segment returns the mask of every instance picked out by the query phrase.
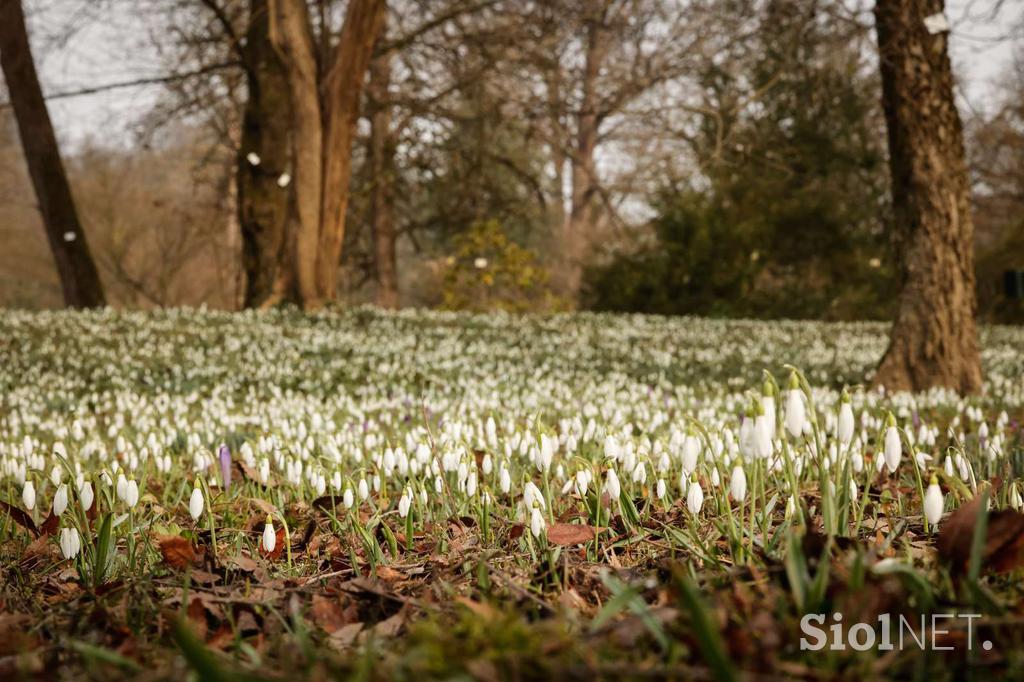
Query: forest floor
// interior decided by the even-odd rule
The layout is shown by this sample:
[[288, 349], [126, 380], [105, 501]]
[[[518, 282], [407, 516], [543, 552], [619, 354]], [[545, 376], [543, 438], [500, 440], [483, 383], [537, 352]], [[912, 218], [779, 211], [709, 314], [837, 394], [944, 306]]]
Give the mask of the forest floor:
[[1024, 558], [1022, 407], [1024, 403], [1024, 329], [983, 328], [984, 394], [964, 399], [948, 391], [887, 395], [863, 388], [886, 343], [884, 325], [735, 321], [579, 314], [524, 318], [360, 309], [335, 314], [166, 312], [0, 313], [0, 678], [380, 679], [905, 678], [1019, 677], [1024, 666], [1021, 568]]

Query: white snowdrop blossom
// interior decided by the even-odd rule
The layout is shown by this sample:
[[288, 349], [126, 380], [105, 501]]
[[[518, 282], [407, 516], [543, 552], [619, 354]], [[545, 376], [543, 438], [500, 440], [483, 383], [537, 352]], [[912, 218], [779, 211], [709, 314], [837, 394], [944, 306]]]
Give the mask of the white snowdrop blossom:
[[61, 484], [57, 489], [54, 496], [52, 509], [54, 516], [62, 516], [68, 505], [68, 492], [66, 484]]
[[276, 547], [276, 532], [273, 526], [272, 518], [268, 514], [266, 521], [262, 537], [262, 543], [264, 551], [268, 553], [272, 553]]
[[205, 503], [202, 491], [198, 486], [194, 487], [190, 497], [189, 506], [189, 511], [190, 515], [194, 521], [198, 521], [203, 512]]
[[30, 480], [25, 482], [22, 492], [22, 500], [26, 510], [31, 511], [35, 508], [36, 495], [34, 485], [31, 480]]
[[741, 466], [737, 465], [733, 468], [730, 481], [730, 494], [733, 499], [740, 502], [744, 501], [746, 494], [747, 484], [745, 472]]
[[944, 496], [941, 490], [936, 477], [932, 476], [931, 481], [925, 493], [923, 508], [924, 514], [930, 525], [937, 525], [942, 517], [944, 503]]

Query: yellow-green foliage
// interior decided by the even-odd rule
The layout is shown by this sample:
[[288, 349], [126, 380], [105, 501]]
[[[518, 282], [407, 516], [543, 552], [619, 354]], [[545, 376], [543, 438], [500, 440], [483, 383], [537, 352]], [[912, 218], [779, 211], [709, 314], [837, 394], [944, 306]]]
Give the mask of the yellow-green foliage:
[[443, 282], [442, 305], [445, 309], [478, 311], [503, 310], [511, 312], [546, 311], [565, 307], [552, 292], [549, 285], [549, 272], [539, 261], [536, 252], [519, 245], [509, 238], [497, 219], [477, 223], [454, 239], [454, 253], [448, 260]]

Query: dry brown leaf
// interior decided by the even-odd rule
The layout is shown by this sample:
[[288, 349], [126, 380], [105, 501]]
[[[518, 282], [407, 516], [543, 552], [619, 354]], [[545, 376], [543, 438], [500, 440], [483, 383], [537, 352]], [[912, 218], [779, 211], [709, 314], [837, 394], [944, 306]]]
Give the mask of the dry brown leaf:
[[355, 622], [343, 626], [331, 634], [328, 641], [331, 646], [340, 651], [344, 651], [352, 646], [363, 627], [363, 623], [359, 622]]
[[333, 633], [347, 625], [348, 621], [338, 599], [320, 595], [314, 595], [312, 599], [311, 615], [315, 624], [329, 634]]
[[553, 523], [548, 526], [546, 533], [548, 541], [557, 545], [573, 545], [588, 542], [594, 539], [600, 530], [588, 525], [561, 523]]
[[182, 569], [192, 564], [196, 558], [196, 554], [190, 542], [186, 538], [175, 535], [164, 535], [155, 537], [165, 564], [175, 568]]
[[16, 523], [37, 536], [41, 533], [28, 513], [4, 501], [0, 501], [0, 509], [6, 512]]
[[[987, 572], [1008, 572], [1024, 565], [1024, 514], [1007, 509], [994, 511], [988, 514], [987, 529], [982, 559], [982, 569]], [[963, 574], [967, 572], [975, 526], [981, 507], [982, 495], [978, 495], [948, 516], [941, 525], [936, 547], [940, 557], [950, 562], [955, 574]]]

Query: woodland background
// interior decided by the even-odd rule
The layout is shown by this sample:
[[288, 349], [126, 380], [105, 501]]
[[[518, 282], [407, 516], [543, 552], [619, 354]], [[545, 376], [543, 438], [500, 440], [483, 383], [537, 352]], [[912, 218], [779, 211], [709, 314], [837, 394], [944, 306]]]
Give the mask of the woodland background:
[[[356, 128], [338, 286], [343, 303], [526, 311], [576, 308], [728, 316], [842, 319], [892, 319], [895, 289], [886, 139], [870, 4], [823, 0], [759, 0], [502, 2], [482, 0], [392, 0], [369, 66]], [[60, 1], [25, 3], [36, 60], [56, 54], [93, 22], [130, 21], [143, 28], [135, 40], [159, 56], [161, 73], [136, 86], [157, 90], [151, 110], [124, 136], [97, 131], [61, 149], [85, 232], [110, 304], [121, 307], [196, 306], [235, 309], [245, 306], [253, 277], [246, 270], [238, 182], [255, 168], [245, 157], [252, 19], [265, 4], [258, 0]], [[1024, 322], [1024, 305], [1003, 296], [1002, 272], [1024, 264], [1024, 58], [1020, 6], [998, 2], [985, 9], [1005, 25], [1014, 56], [991, 85], [991, 105], [979, 110], [959, 96], [971, 177], [980, 321]], [[61, 290], [24, 162], [11, 109], [0, 104], [0, 306], [35, 308], [61, 307]], [[307, 2], [322, 56], [341, 29], [345, 3]], [[264, 152], [261, 167], [280, 166], [263, 185], [285, 202], [291, 189], [277, 184], [293, 163], [286, 145]], [[43, 83], [49, 98], [94, 96], [54, 90]], [[111, 83], [91, 83], [77, 90], [103, 90]], [[270, 117], [287, 129], [290, 118]]]

